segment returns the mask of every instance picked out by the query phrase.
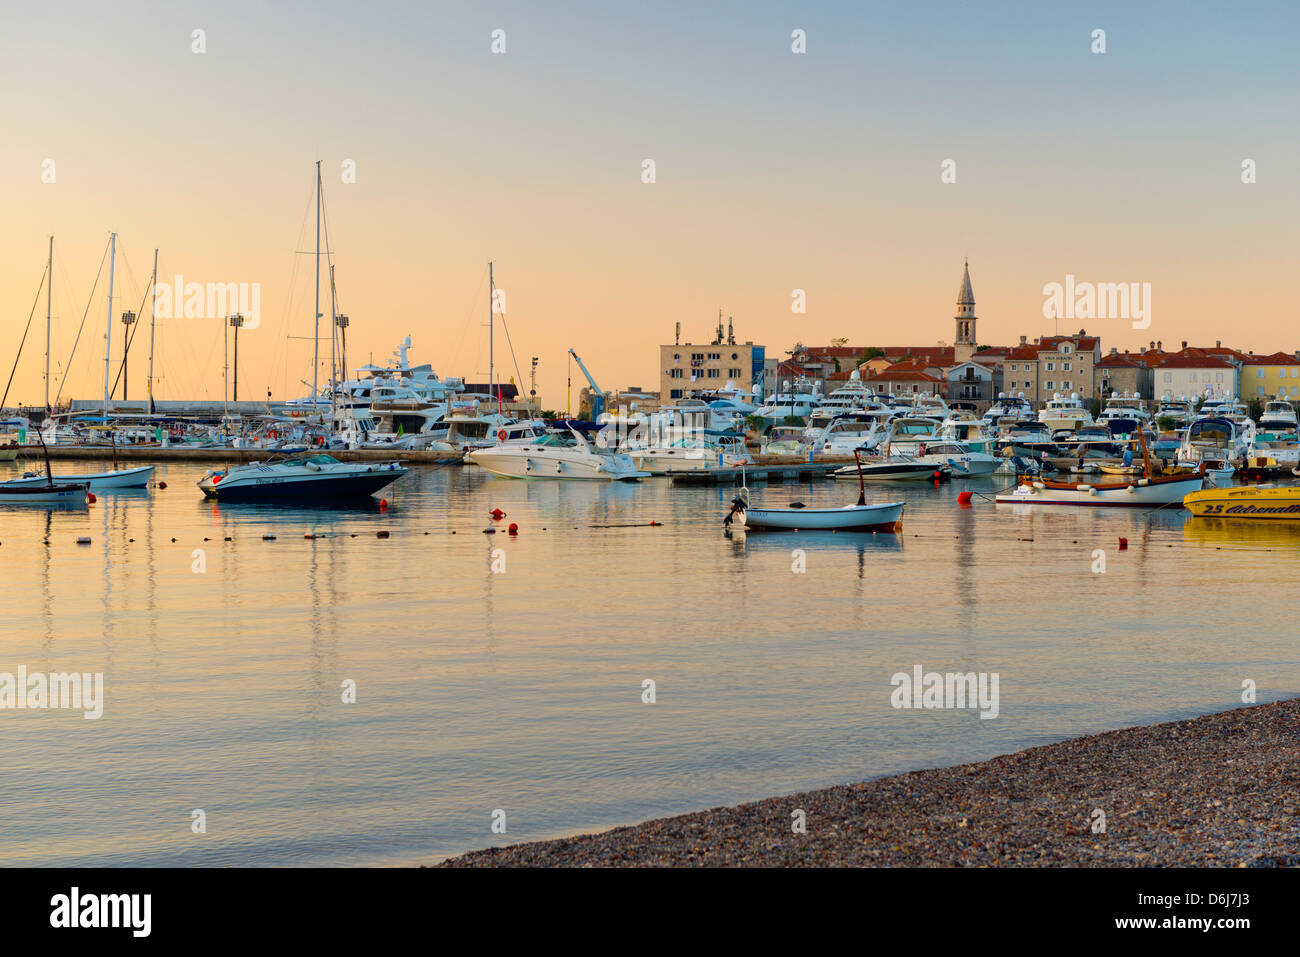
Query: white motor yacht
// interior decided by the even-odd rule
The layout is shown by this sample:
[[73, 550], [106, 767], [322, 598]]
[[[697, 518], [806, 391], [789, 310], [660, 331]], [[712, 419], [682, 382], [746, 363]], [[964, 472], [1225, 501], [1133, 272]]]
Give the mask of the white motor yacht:
[[535, 442], [508, 445], [502, 444], [473, 450], [466, 455], [466, 460], [499, 477], [527, 479], [612, 481], [637, 479], [649, 476], [648, 472], [640, 470], [629, 454], [596, 447], [579, 432], [569, 427], [566, 434], [554, 432]]

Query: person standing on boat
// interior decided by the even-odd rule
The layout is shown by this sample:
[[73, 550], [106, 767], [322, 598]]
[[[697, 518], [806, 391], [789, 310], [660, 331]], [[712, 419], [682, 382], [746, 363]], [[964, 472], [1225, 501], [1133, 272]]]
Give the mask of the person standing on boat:
[[1131, 448], [1125, 448], [1123, 455], [1123, 464], [1125, 468], [1131, 468], [1133, 464], [1133, 454]]

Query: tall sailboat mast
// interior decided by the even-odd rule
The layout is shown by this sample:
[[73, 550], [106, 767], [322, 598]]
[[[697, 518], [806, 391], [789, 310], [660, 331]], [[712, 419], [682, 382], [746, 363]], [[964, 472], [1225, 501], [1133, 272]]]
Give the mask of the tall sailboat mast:
[[50, 370], [51, 313], [53, 238], [52, 234], [49, 241], [49, 257], [47, 269], [47, 319], [45, 365], [45, 410], [47, 417], [51, 411], [49, 396]]
[[315, 298], [314, 323], [313, 381], [312, 406], [315, 412], [318, 399], [319, 340], [320, 298], [320, 243], [321, 221], [321, 174], [320, 167], [321, 163], [318, 159], [316, 163], [317, 180], [316, 201], [316, 241], [315, 264]]
[[153, 276], [151, 280], [151, 309], [150, 342], [148, 389], [148, 409], [150, 414], [155, 413], [155, 408], [152, 387], [154, 379], [154, 360], [156, 301], [156, 286], [158, 251], [157, 247], [155, 250]]
[[[489, 287], [490, 291], [489, 298], [489, 394], [496, 390], [494, 375], [494, 295], [493, 262], [489, 261]], [[498, 397], [498, 412], [500, 412], [500, 401]]]
[[105, 365], [103, 411], [106, 426], [109, 409], [110, 399], [110, 363], [112, 328], [113, 294], [114, 278], [116, 233], [111, 233], [110, 249], [110, 272], [109, 277], [107, 319], [105, 342]]

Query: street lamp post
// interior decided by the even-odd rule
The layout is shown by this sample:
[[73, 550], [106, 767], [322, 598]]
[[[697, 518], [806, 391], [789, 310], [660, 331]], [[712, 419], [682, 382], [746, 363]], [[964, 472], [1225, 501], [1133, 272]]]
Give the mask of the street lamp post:
[[121, 321], [124, 327], [124, 345], [122, 379], [122, 400], [127, 401], [128, 368], [127, 363], [129, 351], [130, 328], [136, 320], [136, 314], [131, 311], [122, 312]]
[[336, 325], [339, 330], [340, 340], [340, 363], [339, 374], [343, 382], [347, 382], [348, 369], [346, 361], [346, 330], [350, 323], [347, 315], [340, 314], [335, 317], [335, 321]]
[[234, 328], [234, 369], [233, 392], [233, 401], [238, 402], [238, 335], [239, 329], [244, 325], [244, 317], [240, 314], [236, 313], [229, 317], [229, 325]]

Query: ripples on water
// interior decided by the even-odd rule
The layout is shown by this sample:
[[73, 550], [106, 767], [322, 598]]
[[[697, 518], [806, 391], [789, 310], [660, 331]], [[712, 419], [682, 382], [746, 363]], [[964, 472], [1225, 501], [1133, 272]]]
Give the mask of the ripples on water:
[[[1296, 570], [1300, 532], [1191, 520], [1183, 511], [1040, 510], [955, 503], [962, 485], [874, 487], [868, 498], [908, 500], [902, 535], [721, 532], [731, 489], [671, 488], [665, 478], [618, 486], [492, 479], [475, 468], [415, 468], [391, 491], [392, 509], [304, 510], [207, 504], [195, 487], [203, 467], [159, 466], [168, 489], [102, 495], [88, 513], [15, 507], [0, 510], [0, 671], [105, 671], [105, 716], [93, 722], [72, 711], [0, 711], [0, 862], [11, 865], [354, 865], [427, 863], [470, 848], [553, 836], [925, 767], [968, 761], [1080, 734], [1234, 707], [1248, 678], [1266, 701], [1298, 693], [1300, 674], [1285, 607]], [[976, 712], [893, 710], [889, 677], [918, 663], [927, 670], [1000, 672], [1000, 717], [979, 721]], [[845, 504], [857, 496], [855, 484], [820, 481], [755, 487], [760, 503]], [[521, 527], [518, 537], [482, 534], [495, 506]], [[207, 834], [190, 833], [192, 809], [207, 812]], [[506, 810], [507, 835], [491, 834], [491, 813]], [[643, 679], [657, 682], [657, 704], [641, 703]], [[357, 681], [357, 704], [341, 703], [343, 680]], [[806, 573], [792, 572], [794, 548], [805, 550]], [[1107, 573], [1092, 573], [1096, 548], [1105, 549]], [[504, 552], [506, 572], [492, 573], [492, 549]], [[655, 520], [663, 527], [593, 528]], [[195, 572], [196, 548], [206, 551], [206, 572]]]

